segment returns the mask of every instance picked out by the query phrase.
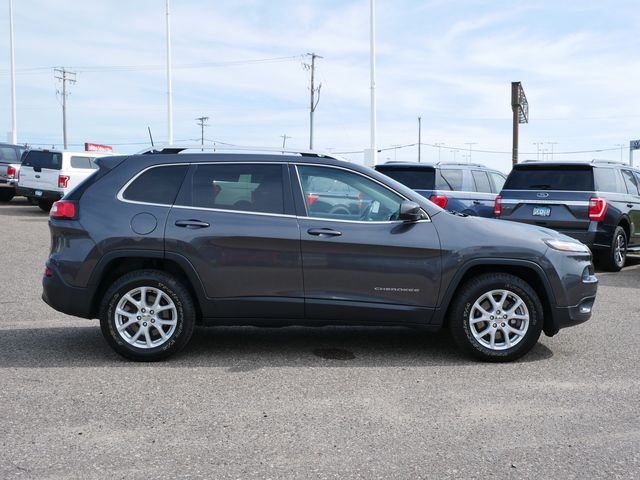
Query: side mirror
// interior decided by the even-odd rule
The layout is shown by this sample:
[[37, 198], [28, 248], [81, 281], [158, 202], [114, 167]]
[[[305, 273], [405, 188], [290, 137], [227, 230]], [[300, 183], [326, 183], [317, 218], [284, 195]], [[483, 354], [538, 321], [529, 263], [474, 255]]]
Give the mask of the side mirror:
[[401, 203], [399, 213], [399, 219], [405, 221], [419, 221], [422, 217], [421, 206], [414, 202], [406, 200]]

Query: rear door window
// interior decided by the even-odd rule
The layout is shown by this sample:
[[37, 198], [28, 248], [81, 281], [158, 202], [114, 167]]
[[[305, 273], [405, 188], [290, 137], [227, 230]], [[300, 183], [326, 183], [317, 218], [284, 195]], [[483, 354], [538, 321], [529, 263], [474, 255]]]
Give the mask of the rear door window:
[[510, 174], [505, 182], [504, 189], [515, 190], [548, 190], [571, 191], [594, 191], [593, 171], [592, 167], [587, 165], [560, 165], [558, 166], [524, 166], [516, 167]]
[[627, 190], [624, 184], [624, 181], [618, 170], [613, 168], [594, 168], [597, 190], [601, 192], [620, 193], [627, 193]]
[[638, 184], [633, 172], [629, 170], [624, 170], [623, 168], [622, 172], [622, 176], [627, 188], [628, 193], [635, 195], [639, 195], [639, 189]]
[[472, 170], [472, 174], [477, 192], [486, 193], [491, 193], [492, 191], [490, 182], [487, 173], [483, 171], [477, 170]]
[[218, 164], [201, 164], [195, 166], [195, 170], [189, 178], [188, 183], [183, 190], [178, 203], [182, 205], [205, 208], [261, 213], [284, 214], [283, 168], [281, 164], [244, 164], [220, 163]]
[[172, 205], [174, 202], [186, 173], [188, 169], [188, 165], [180, 165], [178, 166], [166, 166], [154, 167], [146, 171], [139, 176], [128, 186], [123, 195], [124, 199], [138, 202], [162, 205]]
[[34, 168], [60, 170], [62, 165], [62, 154], [59, 152], [43, 151], [31, 150], [26, 155], [21, 165]]
[[436, 189], [441, 190], [448, 190], [463, 191], [463, 169], [438, 169], [436, 177]]
[[400, 183], [414, 190], [433, 190], [435, 181], [435, 169], [424, 167], [417, 168], [407, 167], [386, 167], [382, 166], [377, 168], [377, 170]]

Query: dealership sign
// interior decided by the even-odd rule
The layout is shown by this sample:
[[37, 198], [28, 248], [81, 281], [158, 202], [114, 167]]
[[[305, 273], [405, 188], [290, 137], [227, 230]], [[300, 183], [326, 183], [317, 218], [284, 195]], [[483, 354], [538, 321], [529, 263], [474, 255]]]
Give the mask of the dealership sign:
[[98, 152], [112, 152], [114, 147], [107, 145], [91, 143], [85, 143], [85, 151]]
[[640, 150], [640, 140], [633, 140], [631, 141], [630, 142], [630, 150]]

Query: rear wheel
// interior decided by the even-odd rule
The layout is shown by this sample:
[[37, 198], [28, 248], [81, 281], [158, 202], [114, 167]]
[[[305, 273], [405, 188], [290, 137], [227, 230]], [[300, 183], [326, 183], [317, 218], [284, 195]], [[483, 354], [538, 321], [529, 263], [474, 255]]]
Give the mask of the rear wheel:
[[49, 200], [38, 200], [38, 207], [43, 211], [48, 213], [51, 209], [53, 204], [53, 202]]
[[526, 354], [536, 343], [542, 331], [543, 317], [543, 309], [535, 290], [526, 282], [520, 278], [509, 274], [498, 273], [479, 275], [464, 284], [452, 302], [449, 318], [449, 328], [456, 343], [465, 352], [477, 358], [485, 361], [502, 362], [514, 360]]
[[7, 202], [11, 201], [14, 196], [14, 191], [13, 189], [5, 188], [1, 188], [0, 191], [0, 201], [3, 202]]
[[603, 270], [615, 272], [620, 271], [624, 266], [626, 262], [627, 246], [627, 236], [625, 230], [619, 226], [615, 230], [613, 236], [611, 246], [609, 249], [596, 252], [596, 263]]
[[137, 361], [155, 361], [160, 360], [180, 351], [188, 342], [192, 336], [196, 316], [194, 304], [189, 292], [182, 283], [172, 276], [158, 270], [141, 270], [125, 275], [114, 282], [104, 295], [100, 309], [100, 320], [102, 333], [107, 341], [114, 350], [126, 358]]

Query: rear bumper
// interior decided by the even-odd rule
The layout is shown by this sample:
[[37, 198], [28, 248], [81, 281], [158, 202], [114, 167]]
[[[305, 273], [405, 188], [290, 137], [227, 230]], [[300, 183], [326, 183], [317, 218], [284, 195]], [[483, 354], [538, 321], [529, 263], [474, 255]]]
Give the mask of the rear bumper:
[[56, 310], [65, 314], [85, 318], [92, 318], [92, 303], [93, 293], [90, 289], [74, 287], [67, 284], [52, 265], [48, 263], [47, 266], [52, 272], [52, 277], [43, 276], [43, 290], [42, 297], [43, 301]]
[[[16, 189], [16, 195], [20, 196], [24, 196], [30, 198], [54, 201], [60, 200], [63, 195], [60, 191], [39, 190], [31, 188], [17, 186]], [[37, 196], [36, 192], [41, 192], [41, 194]]]

